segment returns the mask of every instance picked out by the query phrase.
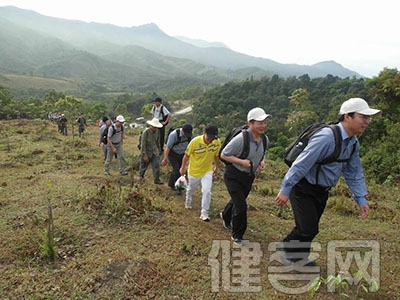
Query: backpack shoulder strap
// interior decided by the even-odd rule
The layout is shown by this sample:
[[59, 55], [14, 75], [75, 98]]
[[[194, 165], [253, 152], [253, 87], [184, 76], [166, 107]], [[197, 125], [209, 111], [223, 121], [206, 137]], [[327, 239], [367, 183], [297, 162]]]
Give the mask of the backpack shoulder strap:
[[[176, 129], [175, 130], [177, 137], [177, 139], [173, 144], [171, 148], [171, 151], [173, 147], [181, 143], [182, 136], [181, 138], [180, 134], [180, 130], [182, 129], [178, 128]], [[172, 131], [171, 134], [173, 133]]]
[[263, 143], [263, 144], [264, 149], [263, 147], [264, 154], [267, 150], [268, 146], [268, 140], [265, 134], [262, 134], [261, 136]]
[[248, 157], [249, 153], [250, 143], [250, 139], [249, 134], [251, 133], [246, 130], [242, 130], [243, 142], [243, 148], [241, 153], [239, 157], [239, 158], [243, 159]]
[[335, 147], [333, 153], [329, 156], [320, 161], [319, 164], [328, 164], [337, 161], [340, 155], [342, 146], [342, 137], [340, 129], [340, 127], [336, 125], [332, 124], [327, 126], [333, 130], [331, 131], [333, 131], [335, 143]]

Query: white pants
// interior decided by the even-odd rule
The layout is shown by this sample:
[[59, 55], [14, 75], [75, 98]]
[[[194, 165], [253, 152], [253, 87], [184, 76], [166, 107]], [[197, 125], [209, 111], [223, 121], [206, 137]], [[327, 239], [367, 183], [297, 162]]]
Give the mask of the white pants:
[[210, 207], [211, 201], [212, 174], [213, 172], [211, 171], [206, 173], [203, 177], [195, 177], [188, 175], [188, 185], [186, 193], [186, 206], [191, 206], [192, 201], [192, 197], [195, 191], [195, 190], [200, 183], [201, 183], [202, 190], [201, 188], [202, 195], [201, 208], [201, 215], [206, 216], [208, 216], [208, 211]]

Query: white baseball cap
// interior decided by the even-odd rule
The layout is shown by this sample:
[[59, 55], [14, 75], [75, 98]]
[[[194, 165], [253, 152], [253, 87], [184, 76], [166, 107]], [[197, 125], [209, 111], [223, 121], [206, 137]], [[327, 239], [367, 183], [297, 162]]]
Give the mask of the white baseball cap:
[[355, 112], [361, 114], [370, 116], [375, 115], [381, 112], [381, 110], [375, 109], [370, 108], [368, 104], [364, 99], [360, 98], [350, 98], [342, 104], [340, 110], [339, 115], [341, 115]]
[[123, 116], [122, 115], [118, 115], [116, 118], [116, 122], [117, 121], [122, 123], [126, 121], [125, 120]]
[[270, 114], [266, 114], [264, 110], [262, 108], [256, 107], [258, 108], [254, 108], [249, 111], [247, 117], [247, 121], [251, 121], [253, 120], [258, 121], [262, 121], [272, 116]]

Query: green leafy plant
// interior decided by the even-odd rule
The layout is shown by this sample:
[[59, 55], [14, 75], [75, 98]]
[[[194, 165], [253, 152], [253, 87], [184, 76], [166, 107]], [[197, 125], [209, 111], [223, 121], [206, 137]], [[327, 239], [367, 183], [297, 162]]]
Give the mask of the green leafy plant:
[[[57, 251], [55, 246], [54, 229], [53, 215], [52, 211], [52, 207], [50, 199], [48, 199], [48, 214], [47, 229], [44, 233], [44, 239], [45, 239], [44, 243], [39, 243], [39, 245], [42, 251], [41, 252], [41, 256], [48, 259], [52, 261], [55, 261], [57, 257]], [[50, 188], [52, 184], [47, 184], [48, 188]]]
[[362, 272], [358, 271], [354, 276], [358, 279], [360, 283], [354, 286], [356, 290], [352, 292], [348, 281], [350, 277], [345, 275], [339, 274], [336, 276], [330, 275], [326, 278], [320, 277], [315, 278], [308, 289], [311, 296], [314, 297], [316, 292], [320, 289], [321, 285], [324, 285], [328, 287], [334, 287], [338, 292], [341, 297], [351, 299], [364, 299], [362, 298], [358, 298], [361, 291], [362, 291], [368, 294], [370, 292], [375, 292], [379, 290], [379, 284], [374, 280], [372, 280], [370, 288], [368, 290], [368, 286], [364, 281], [360, 281], [363, 277]]

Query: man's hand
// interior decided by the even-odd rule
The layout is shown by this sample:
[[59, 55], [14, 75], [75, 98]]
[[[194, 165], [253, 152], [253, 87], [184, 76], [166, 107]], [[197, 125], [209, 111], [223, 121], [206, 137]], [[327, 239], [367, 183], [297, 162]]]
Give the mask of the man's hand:
[[184, 175], [185, 173], [185, 166], [182, 166], [179, 171], [181, 175]]
[[369, 213], [369, 206], [367, 205], [363, 205], [365, 206], [360, 206], [361, 216], [362, 219], [364, 219], [368, 217]]
[[259, 165], [258, 168], [259, 171], [261, 171], [265, 169], [265, 162], [266, 161], [262, 160]]
[[281, 207], [283, 207], [285, 205], [289, 198], [289, 196], [287, 195], [281, 194], [283, 193], [278, 193], [278, 194], [275, 199], [276, 203]]

